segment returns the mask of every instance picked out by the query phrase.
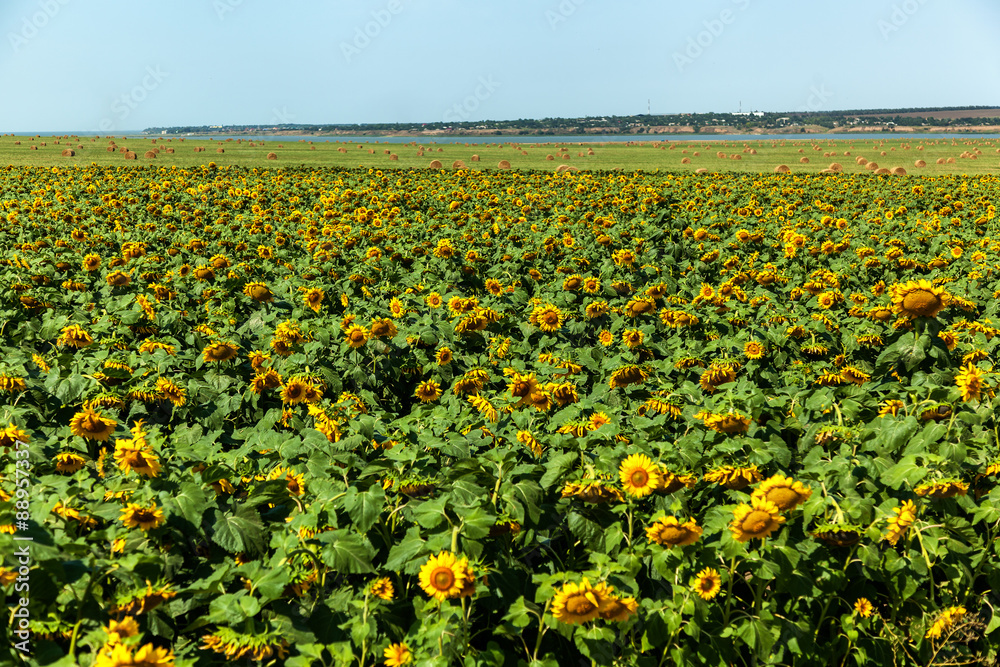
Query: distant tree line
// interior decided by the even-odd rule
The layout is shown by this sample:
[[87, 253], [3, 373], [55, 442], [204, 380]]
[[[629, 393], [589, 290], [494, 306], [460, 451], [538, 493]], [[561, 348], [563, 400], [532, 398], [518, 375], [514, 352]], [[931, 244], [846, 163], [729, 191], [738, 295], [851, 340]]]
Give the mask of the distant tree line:
[[809, 125], [830, 129], [839, 128], [901, 125], [910, 126], [929, 125], [955, 127], [967, 127], [998, 124], [1000, 118], [971, 116], [950, 118], [906, 117], [901, 114], [927, 112], [979, 111], [998, 107], [976, 106], [972, 107], [936, 107], [900, 109], [878, 109], [835, 111], [812, 111], [733, 113], [647, 114], [625, 116], [470, 121], [460, 122], [335, 124], [291, 124], [151, 127], [143, 131], [148, 134], [247, 134], [293, 133], [308, 134], [356, 134], [434, 131], [461, 134], [475, 131], [479, 133], [536, 135], [575, 134], [644, 134], [655, 128], [677, 126], [691, 126], [696, 133], [707, 127], [723, 127], [744, 131], [794, 128]]

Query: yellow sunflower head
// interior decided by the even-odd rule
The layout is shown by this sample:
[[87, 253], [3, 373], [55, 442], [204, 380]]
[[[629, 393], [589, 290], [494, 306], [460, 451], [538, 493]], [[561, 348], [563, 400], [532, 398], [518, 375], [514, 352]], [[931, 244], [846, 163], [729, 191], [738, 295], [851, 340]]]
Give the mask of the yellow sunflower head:
[[740, 505], [734, 512], [734, 518], [730, 525], [730, 529], [736, 541], [745, 542], [754, 538], [764, 539], [780, 527], [785, 520], [776, 504], [759, 496], [751, 497], [751, 505]]
[[935, 317], [941, 310], [947, 306], [949, 295], [943, 288], [937, 287], [927, 280], [919, 280], [893, 285], [890, 291], [894, 311], [901, 316], [912, 318], [921, 317]]
[[634, 497], [640, 498], [650, 494], [658, 487], [660, 479], [659, 467], [647, 456], [642, 454], [633, 454], [625, 459], [619, 467], [619, 476], [626, 493]]
[[780, 511], [787, 511], [805, 502], [810, 496], [812, 491], [802, 483], [778, 474], [766, 480], [759, 485], [752, 495], [754, 497], [759, 497], [774, 503]]
[[427, 595], [440, 601], [459, 596], [465, 584], [467, 569], [464, 559], [459, 559], [449, 551], [443, 551], [429, 559], [421, 568], [419, 574], [419, 584]]

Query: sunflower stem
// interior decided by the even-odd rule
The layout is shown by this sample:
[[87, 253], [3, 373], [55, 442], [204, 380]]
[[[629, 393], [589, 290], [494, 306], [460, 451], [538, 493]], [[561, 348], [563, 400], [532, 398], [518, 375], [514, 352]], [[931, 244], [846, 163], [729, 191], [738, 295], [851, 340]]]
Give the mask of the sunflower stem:
[[732, 597], [733, 583], [735, 576], [735, 572], [737, 560], [737, 556], [734, 556], [731, 561], [729, 569], [729, 575], [727, 579], [726, 602], [723, 619], [723, 626], [728, 628], [732, 606]]

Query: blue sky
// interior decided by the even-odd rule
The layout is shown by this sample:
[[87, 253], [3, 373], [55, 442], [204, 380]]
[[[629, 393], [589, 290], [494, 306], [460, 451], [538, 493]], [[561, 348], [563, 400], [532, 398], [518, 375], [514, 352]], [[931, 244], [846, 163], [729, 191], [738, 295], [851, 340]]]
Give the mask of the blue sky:
[[842, 0], [824, 3], [795, 0], [631, 0], [283, 0], [5, 0], [0, 6], [0, 131], [133, 131], [152, 126], [235, 124], [407, 122], [619, 115], [685, 112], [759, 110], [774, 111], [1000, 104], [1000, 4], [993, 0]]

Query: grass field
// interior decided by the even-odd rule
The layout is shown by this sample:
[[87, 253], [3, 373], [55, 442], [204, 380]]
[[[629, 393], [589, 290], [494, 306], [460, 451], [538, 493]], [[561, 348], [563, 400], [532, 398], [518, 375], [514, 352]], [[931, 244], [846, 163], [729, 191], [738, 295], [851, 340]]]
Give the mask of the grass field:
[[[554, 170], [561, 164], [584, 170], [650, 170], [693, 171], [704, 168], [712, 172], [771, 172], [779, 165], [786, 165], [794, 173], [818, 173], [837, 162], [845, 173], [867, 173], [870, 169], [857, 163], [859, 157], [890, 170], [900, 166], [912, 175], [988, 174], [1000, 172], [1000, 140], [984, 138], [930, 139], [895, 137], [880, 139], [774, 136], [751, 141], [727, 141], [723, 139], [691, 139], [626, 143], [505, 143], [436, 144], [427, 140], [395, 145], [376, 141], [360, 144], [326, 140], [282, 142], [165, 138], [28, 137], [7, 135], [0, 137], [0, 165], [30, 166], [97, 165], [192, 167], [207, 164], [250, 166], [321, 166], [395, 168], [428, 168], [435, 159], [447, 170], [460, 160], [471, 169], [496, 169], [500, 160], [507, 160], [514, 169]], [[122, 151], [108, 151], [111, 142], [137, 153], [137, 160], [126, 160]], [[76, 152], [71, 158], [61, 155], [67, 147]], [[151, 150], [159, 151], [155, 158], [144, 157]], [[276, 154], [276, 160], [267, 160], [270, 151]], [[917, 160], [925, 161], [926, 167], [916, 167]]]

